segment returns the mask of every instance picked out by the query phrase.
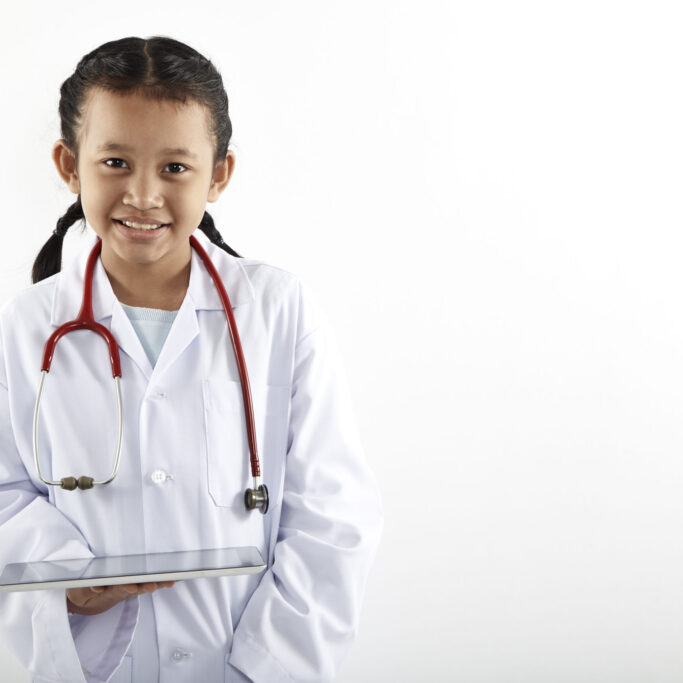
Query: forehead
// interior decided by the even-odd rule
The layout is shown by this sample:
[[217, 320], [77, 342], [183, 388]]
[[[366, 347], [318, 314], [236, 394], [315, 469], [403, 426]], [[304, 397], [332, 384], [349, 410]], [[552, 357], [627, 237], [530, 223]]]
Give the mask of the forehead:
[[155, 100], [136, 93], [117, 93], [98, 88], [90, 88], [81, 115], [81, 124], [79, 132], [79, 146], [95, 147], [113, 143], [149, 151], [165, 148], [191, 148], [198, 154], [213, 150], [213, 142], [210, 130], [210, 116], [206, 107], [191, 99], [184, 103], [173, 100]]

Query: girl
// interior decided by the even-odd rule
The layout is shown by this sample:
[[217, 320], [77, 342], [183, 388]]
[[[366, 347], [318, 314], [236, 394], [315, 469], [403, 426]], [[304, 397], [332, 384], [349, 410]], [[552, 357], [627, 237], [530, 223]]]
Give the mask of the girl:
[[[329, 327], [296, 276], [260, 261], [241, 258], [222, 239], [205, 207], [225, 190], [234, 169], [227, 95], [215, 66], [191, 48], [167, 37], [112, 40], [86, 55], [60, 90], [61, 137], [52, 150], [57, 171], [77, 197], [39, 254], [33, 268], [33, 284], [0, 310], [0, 563], [256, 545], [269, 565], [262, 574], [148, 584], [2, 594], [0, 601], [0, 635], [38, 681], [113, 681], [118, 682], [319, 681], [332, 679], [356, 629], [364, 585], [380, 533], [381, 513], [375, 481], [365, 464], [338, 355]], [[93, 318], [112, 332], [120, 350], [124, 434], [119, 471], [112, 483], [89, 490], [70, 490], [44, 484], [34, 464], [32, 422], [45, 339], [62, 323], [75, 318], [81, 304], [86, 260], [99, 239], [102, 248], [93, 273]], [[104, 346], [91, 331], [76, 331], [60, 340], [42, 394], [37, 439], [42, 474], [47, 480], [85, 473], [104, 480], [111, 471], [118, 430], [115, 394]], [[248, 451], [239, 375], [219, 294], [189, 238], [194, 234], [211, 258], [228, 291], [249, 374], [258, 447], [270, 503], [265, 514], [244, 507], [244, 490], [249, 484]], [[75, 262], [60, 272], [62, 239], [71, 225], [84, 219], [96, 235]]]

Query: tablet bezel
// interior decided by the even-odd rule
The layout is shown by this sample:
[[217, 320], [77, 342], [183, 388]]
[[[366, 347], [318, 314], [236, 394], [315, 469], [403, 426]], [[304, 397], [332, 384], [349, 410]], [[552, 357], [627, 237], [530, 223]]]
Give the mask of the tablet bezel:
[[[8, 592], [100, 586], [182, 580], [198, 578], [252, 574], [264, 571], [266, 565], [258, 549], [252, 546], [245, 547], [171, 552], [69, 559], [7, 564], [0, 576], [0, 591]], [[107, 564], [129, 564], [132, 570], [112, 573], [97, 568]], [[151, 564], [168, 564], [169, 570], [140, 571], [140, 563]], [[41, 578], [40, 572], [50, 572], [55, 578]], [[36, 578], [29, 581], [21, 579], [32, 572]], [[71, 570], [63, 565], [70, 562], [75, 565]], [[233, 561], [227, 560], [232, 555]]]

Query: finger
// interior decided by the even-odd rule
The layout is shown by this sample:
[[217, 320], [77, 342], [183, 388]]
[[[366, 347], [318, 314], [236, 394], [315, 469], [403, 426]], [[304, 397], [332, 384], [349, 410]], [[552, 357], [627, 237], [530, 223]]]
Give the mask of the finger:
[[120, 586], [127, 594], [138, 595], [146, 593], [153, 592], [156, 588], [156, 583], [152, 582], [146, 582], [148, 583], [124, 584]]
[[138, 592], [138, 585], [136, 584], [121, 584], [119, 587], [122, 591], [128, 594], [137, 594]]
[[90, 590], [95, 593], [101, 593], [105, 591], [107, 587], [103, 586], [92, 586], [91, 585]]

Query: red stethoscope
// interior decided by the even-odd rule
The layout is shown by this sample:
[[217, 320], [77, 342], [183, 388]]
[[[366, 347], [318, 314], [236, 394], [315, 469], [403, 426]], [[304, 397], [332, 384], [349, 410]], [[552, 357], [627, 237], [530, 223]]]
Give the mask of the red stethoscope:
[[[80, 311], [76, 319], [63, 324], [55, 330], [46, 342], [41, 371], [41, 378], [35, 406], [33, 426], [33, 446], [35, 463], [38, 475], [43, 483], [69, 490], [78, 488], [83, 490], [110, 483], [118, 473], [122, 440], [122, 406], [120, 384], [121, 370], [118, 345], [114, 337], [108, 329], [94, 320], [92, 308], [92, 290], [94, 267], [101, 251], [102, 241], [98, 239], [89, 256], [85, 270], [83, 299]], [[70, 476], [57, 481], [44, 479], [40, 467], [37, 448], [37, 429], [40, 400], [46, 375], [49, 371], [56, 345], [60, 338], [70, 332], [84, 329], [94, 331], [103, 337], [109, 348], [110, 360], [117, 393], [119, 426], [114, 468], [109, 478], [99, 481], [89, 476], [74, 477]], [[247, 510], [260, 509], [263, 514], [268, 510], [268, 488], [262, 484], [255, 432], [253, 410], [249, 381], [240, 339], [228, 295], [217, 271], [205, 250], [194, 236], [190, 236], [189, 241], [204, 263], [215, 284], [225, 312], [232, 345], [237, 363], [242, 391], [248, 437], [253, 488], [246, 488], [244, 499]]]

